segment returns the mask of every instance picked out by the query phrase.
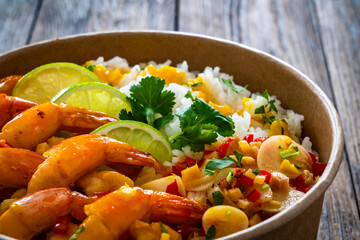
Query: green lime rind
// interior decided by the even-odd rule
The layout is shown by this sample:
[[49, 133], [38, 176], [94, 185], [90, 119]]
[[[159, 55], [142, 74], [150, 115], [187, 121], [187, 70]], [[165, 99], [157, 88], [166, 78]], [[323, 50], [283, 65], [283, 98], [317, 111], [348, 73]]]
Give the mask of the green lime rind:
[[119, 112], [123, 109], [126, 109], [127, 111], [131, 111], [131, 106], [126, 100], [126, 95], [121, 92], [115, 88], [107, 84], [95, 82], [86, 82], [88, 83], [83, 83], [72, 85], [60, 91], [51, 101], [57, 103], [65, 103], [71, 105], [73, 105], [95, 111], [103, 112], [113, 117], [118, 117]]
[[101, 82], [100, 78], [92, 72], [81, 66], [76, 64], [64, 62], [57, 62], [43, 65], [33, 70], [28, 73], [22, 78], [19, 81], [16, 85], [11, 95], [35, 102], [39, 104], [50, 101], [58, 92], [67, 87], [71, 85], [80, 83], [89, 82]]
[[170, 142], [168, 140], [161, 132], [147, 124], [140, 122], [128, 120], [121, 120], [113, 122], [104, 125], [94, 130], [91, 134], [98, 134], [110, 137], [119, 141], [125, 142], [145, 152], [149, 153], [156, 159], [161, 163], [167, 161], [171, 162], [173, 154]]

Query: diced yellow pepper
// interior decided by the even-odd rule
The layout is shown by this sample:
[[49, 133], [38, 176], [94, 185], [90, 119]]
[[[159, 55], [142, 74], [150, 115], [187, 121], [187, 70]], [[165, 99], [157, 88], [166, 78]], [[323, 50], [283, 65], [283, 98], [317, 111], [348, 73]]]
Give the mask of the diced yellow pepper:
[[250, 113], [251, 110], [253, 106], [254, 102], [255, 101], [250, 98], [244, 97], [242, 99], [242, 103], [244, 104], [244, 108], [241, 110], [239, 110], [237, 111], [238, 115], [243, 117], [244, 110], [245, 111]]
[[244, 197], [240, 189], [238, 188], [232, 188], [234, 189], [230, 189], [226, 192], [228, 193], [228, 197], [234, 202], [237, 202], [239, 200], [244, 198]]
[[209, 101], [209, 103], [208, 104], [221, 113], [226, 116], [228, 116], [232, 114], [233, 113], [233, 109], [229, 106], [227, 105], [223, 106], [225, 105], [221, 105], [211, 102], [213, 101]]
[[252, 171], [250, 168], [244, 175], [254, 180], [256, 177], [256, 176]]
[[254, 184], [263, 184], [266, 178], [266, 176], [262, 175], [257, 175], [254, 181]]
[[278, 135], [286, 135], [290, 137], [292, 139], [294, 139], [294, 135], [290, 132], [288, 128], [288, 124], [286, 120], [284, 119], [280, 119], [275, 121], [271, 124], [269, 132], [269, 136]]
[[240, 209], [244, 210], [251, 206], [253, 203], [248, 200], [245, 198], [244, 199], [240, 199], [237, 203], [237, 205]]
[[246, 152], [252, 151], [251, 150], [250, 146], [247, 141], [243, 140], [239, 142], [239, 145], [241, 149], [241, 151], [245, 153]]
[[194, 87], [193, 86], [193, 91], [198, 91], [198, 97], [206, 102], [210, 101], [212, 98], [212, 93], [211, 91], [205, 83], [202, 77], [200, 75], [195, 79], [191, 79], [186, 83], [189, 85], [193, 85], [197, 83], [201, 83], [201, 85]]
[[184, 72], [176, 71], [178, 70], [174, 67], [170, 66], [162, 66], [158, 71], [155, 66], [149, 65], [146, 68], [146, 70], [149, 74], [153, 76], [158, 77], [165, 80], [167, 85], [171, 83], [183, 84], [186, 74]]
[[186, 169], [181, 172], [183, 182], [187, 191], [202, 191], [207, 189], [211, 187], [215, 180], [216, 175], [212, 176], [208, 175], [202, 173], [199, 168], [197, 164], [195, 164], [195, 165]]
[[284, 174], [291, 179], [294, 179], [300, 174], [298, 170], [293, 163], [292, 165], [289, 160], [285, 159], [286, 160], [283, 160], [280, 166], [280, 172]]

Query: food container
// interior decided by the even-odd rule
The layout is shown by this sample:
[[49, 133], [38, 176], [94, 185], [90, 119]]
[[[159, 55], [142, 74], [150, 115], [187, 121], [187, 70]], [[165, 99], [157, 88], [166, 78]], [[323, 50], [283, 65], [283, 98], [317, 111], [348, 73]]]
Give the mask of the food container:
[[324, 195], [334, 178], [340, 164], [343, 151], [343, 135], [341, 123], [338, 115], [332, 103], [321, 89], [306, 76], [286, 63], [261, 51], [236, 43], [209, 37], [185, 33], [157, 31], [130, 31], [128, 32], [110, 32], [79, 35], [47, 41], [31, 45], [0, 55], [0, 77], [15, 74], [24, 74], [42, 64], [53, 62], [71, 62], [82, 64], [89, 59], [95, 59], [99, 56], [109, 59], [117, 55], [127, 59], [130, 65], [151, 60], [158, 62], [163, 62], [170, 59], [174, 65], [186, 59], [191, 71], [203, 70], [205, 66], [219, 66], [223, 72], [233, 75], [236, 83], [243, 85], [248, 84], [248, 89], [253, 92], [263, 92], [266, 88], [271, 95], [276, 95], [284, 108], [292, 109], [296, 112], [305, 116], [303, 124], [303, 135], [310, 137], [314, 148], [320, 155], [320, 160], [328, 163], [325, 171], [317, 183], [304, 197], [289, 208], [282, 212], [257, 225], [237, 233], [225, 237], [222, 239], [315, 239], [317, 235]]

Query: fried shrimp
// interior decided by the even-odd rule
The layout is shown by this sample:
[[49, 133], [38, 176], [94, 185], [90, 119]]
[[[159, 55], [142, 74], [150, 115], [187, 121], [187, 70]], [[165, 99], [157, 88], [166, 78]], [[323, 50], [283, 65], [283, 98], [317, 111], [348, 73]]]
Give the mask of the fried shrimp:
[[136, 187], [133, 188], [124, 186], [113, 192], [84, 207], [87, 217], [80, 227], [84, 230], [76, 235], [76, 239], [118, 239], [137, 219], [149, 219], [155, 221], [164, 221], [168, 223], [179, 224], [184, 224], [200, 223], [203, 215], [207, 208], [207, 206], [193, 200], [170, 194], [150, 190], [146, 190]]
[[41, 164], [45, 159], [44, 157], [34, 152], [25, 149], [7, 148], [0, 148], [0, 186], [17, 188], [26, 187], [31, 178], [33, 174], [36, 170], [39, 164]]
[[0, 233], [18, 239], [29, 239], [45, 231], [53, 226], [59, 216], [64, 216], [71, 214], [75, 219], [80, 220], [85, 219], [84, 209], [84, 205], [91, 203], [92, 200], [77, 192], [73, 192], [66, 188], [53, 188], [35, 192], [24, 197], [14, 202], [10, 207], [0, 218]]
[[8, 122], [19, 114], [28, 109], [32, 107], [37, 105], [37, 104], [20, 98], [9, 96], [5, 94], [0, 93], [0, 128], [1, 128]]
[[154, 167], [158, 173], [165, 174], [169, 173], [170, 169], [156, 161], [151, 155], [135, 148], [128, 144], [106, 137], [99, 135], [91, 134], [93, 135], [81, 135], [67, 139], [45, 152], [43, 156], [49, 156], [38, 168], [32, 177], [28, 185], [28, 192], [33, 192], [42, 189], [53, 187], [65, 187], [69, 186], [89, 171], [94, 169], [100, 165], [112, 162], [119, 162], [131, 165]]
[[2, 133], [0, 133], [0, 139], [3, 139], [14, 147], [34, 150], [39, 143], [43, 142], [61, 130], [78, 133], [88, 133], [102, 125], [117, 120], [116, 118], [110, 117], [103, 113], [92, 111], [79, 107], [63, 104], [56, 104], [49, 102], [32, 107], [23, 112], [5, 125], [2, 129]]

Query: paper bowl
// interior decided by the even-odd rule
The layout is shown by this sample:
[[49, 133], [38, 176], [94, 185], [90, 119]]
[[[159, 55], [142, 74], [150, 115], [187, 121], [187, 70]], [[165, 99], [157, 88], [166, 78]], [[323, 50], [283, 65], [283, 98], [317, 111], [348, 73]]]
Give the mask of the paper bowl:
[[263, 92], [266, 88], [272, 95], [276, 95], [284, 108], [292, 109], [296, 112], [305, 116], [303, 124], [303, 136], [310, 136], [314, 148], [320, 155], [321, 161], [329, 163], [324, 173], [317, 183], [303, 198], [286, 210], [257, 225], [223, 238], [224, 239], [315, 239], [319, 224], [324, 194], [333, 180], [340, 165], [344, 142], [342, 128], [338, 115], [332, 103], [321, 89], [307, 77], [288, 64], [276, 58], [258, 50], [236, 43], [214, 38], [192, 34], [158, 31], [133, 31], [128, 32], [111, 32], [80, 35], [47, 41], [28, 46], [0, 55], [0, 77], [16, 74], [23, 74], [43, 64], [54, 62], [71, 62], [82, 64], [88, 60], [103, 56], [108, 59], [118, 55], [129, 60], [130, 65], [151, 60], [158, 62], [163, 62], [170, 59], [174, 65], [186, 60], [191, 70], [202, 71], [205, 66], [219, 66], [221, 70], [234, 76], [234, 81], [242, 85], [249, 84], [248, 89], [254, 92]]

